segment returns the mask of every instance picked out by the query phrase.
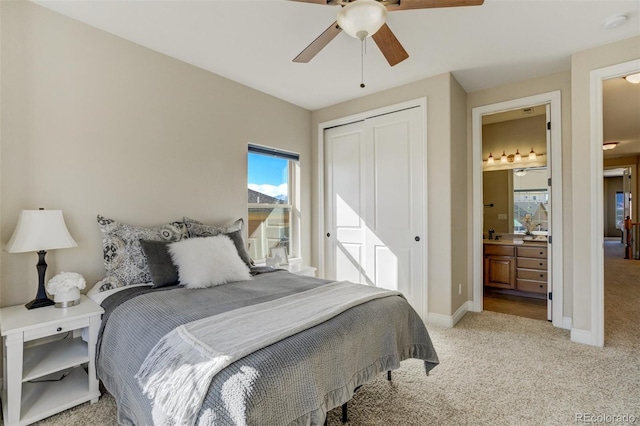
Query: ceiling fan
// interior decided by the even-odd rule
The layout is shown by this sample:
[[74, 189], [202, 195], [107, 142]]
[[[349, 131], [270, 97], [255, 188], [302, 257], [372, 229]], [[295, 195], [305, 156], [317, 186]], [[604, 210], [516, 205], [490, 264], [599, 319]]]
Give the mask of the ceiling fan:
[[485, 0], [290, 0], [301, 2], [333, 6], [338, 5], [342, 6], [338, 14], [337, 21], [332, 24], [297, 56], [293, 60], [293, 62], [306, 63], [312, 59], [343, 30], [348, 34], [363, 41], [366, 37], [372, 37], [379, 48], [392, 67], [410, 57], [406, 51], [385, 22], [387, 12], [416, 9], [469, 6], [482, 5]]

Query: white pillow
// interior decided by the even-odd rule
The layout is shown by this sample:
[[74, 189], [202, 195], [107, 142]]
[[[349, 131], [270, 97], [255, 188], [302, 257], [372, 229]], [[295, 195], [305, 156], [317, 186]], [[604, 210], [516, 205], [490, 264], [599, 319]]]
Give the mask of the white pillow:
[[249, 268], [241, 259], [231, 239], [225, 235], [212, 236], [214, 237], [192, 238], [169, 244], [168, 250], [173, 262], [178, 267], [179, 282], [187, 288], [204, 288], [224, 284], [228, 282], [247, 280], [251, 279]]

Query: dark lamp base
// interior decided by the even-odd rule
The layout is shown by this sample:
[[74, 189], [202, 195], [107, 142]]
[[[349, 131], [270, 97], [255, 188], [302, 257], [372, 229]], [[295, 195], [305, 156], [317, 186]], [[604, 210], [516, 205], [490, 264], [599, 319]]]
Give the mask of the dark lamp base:
[[25, 305], [26, 308], [29, 309], [41, 308], [43, 307], [56, 305], [54, 301], [47, 298], [45, 299], [35, 299]]
[[55, 302], [49, 299], [45, 290], [45, 274], [47, 266], [45, 259], [46, 252], [43, 250], [37, 252], [39, 261], [36, 265], [39, 281], [37, 294], [35, 299], [25, 305], [26, 309], [32, 309], [55, 305]]

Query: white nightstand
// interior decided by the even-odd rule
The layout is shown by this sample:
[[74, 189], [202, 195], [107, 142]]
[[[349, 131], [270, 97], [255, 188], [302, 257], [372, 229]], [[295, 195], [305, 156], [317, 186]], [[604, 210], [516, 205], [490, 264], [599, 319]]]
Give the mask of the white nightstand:
[[300, 265], [302, 264], [288, 264], [290, 265], [286, 265], [286, 269], [290, 272], [298, 275], [315, 277], [316, 273], [316, 269], [315, 267]]
[[[4, 347], [2, 401], [4, 421], [5, 425], [24, 425], [32, 423], [87, 401], [97, 402], [100, 395], [95, 369], [95, 347], [102, 315], [105, 311], [90, 299], [83, 295], [79, 305], [67, 308], [48, 307], [28, 310], [22, 305], [8, 307], [0, 309], [0, 328]], [[81, 337], [82, 329], [86, 329], [87, 344]], [[58, 381], [65, 373], [69, 373], [63, 379]]]

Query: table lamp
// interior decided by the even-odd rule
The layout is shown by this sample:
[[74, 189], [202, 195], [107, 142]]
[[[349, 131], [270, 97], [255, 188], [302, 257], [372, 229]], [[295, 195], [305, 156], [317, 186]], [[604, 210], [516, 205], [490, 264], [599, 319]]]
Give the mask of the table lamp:
[[46, 250], [76, 247], [76, 243], [71, 236], [65, 224], [61, 210], [22, 210], [13, 234], [6, 247], [6, 251], [10, 253], [19, 253], [37, 251], [39, 260], [36, 266], [38, 273], [39, 281], [37, 294], [35, 299], [25, 305], [27, 309], [31, 309], [54, 305], [54, 301], [49, 299], [45, 290], [45, 274], [47, 266], [45, 260]]

